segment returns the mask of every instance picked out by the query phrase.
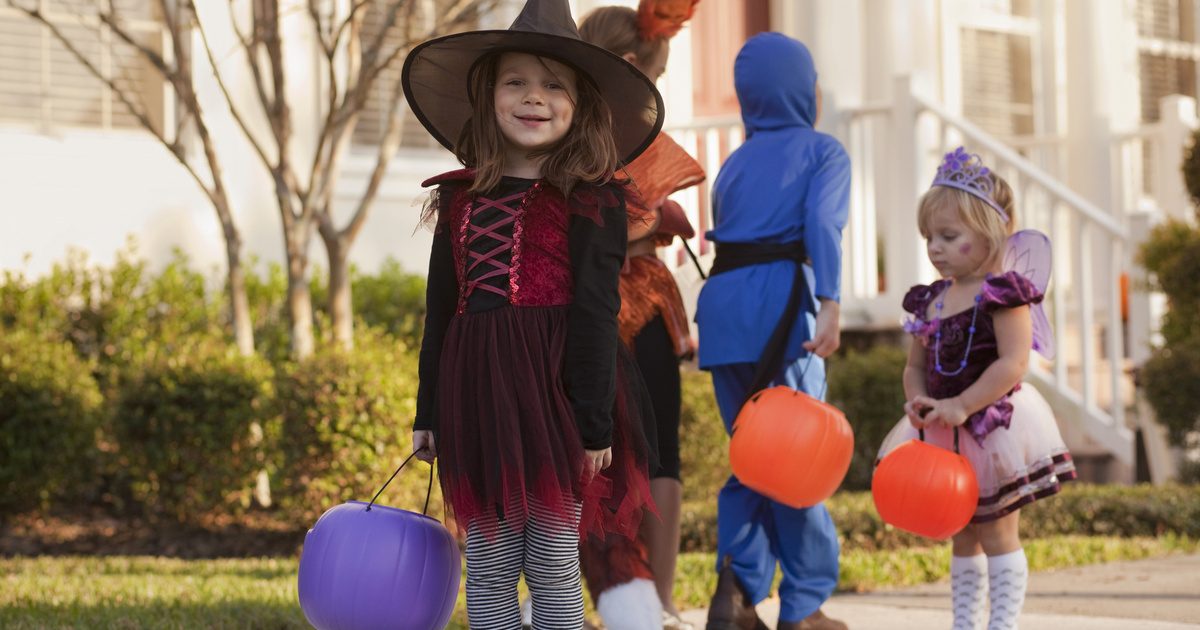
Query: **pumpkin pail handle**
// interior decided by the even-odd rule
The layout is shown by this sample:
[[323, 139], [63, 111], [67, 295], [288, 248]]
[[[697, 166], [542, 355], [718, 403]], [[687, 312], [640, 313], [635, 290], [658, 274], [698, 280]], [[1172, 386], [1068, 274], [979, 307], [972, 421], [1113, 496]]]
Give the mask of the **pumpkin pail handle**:
[[[427, 449], [423, 447], [415, 451], [402, 463], [383, 485], [371, 500], [365, 510], [369, 512], [371, 508], [380, 495], [397, 475], [409, 462], [414, 457], [422, 451]], [[427, 516], [428, 507], [432, 489], [433, 473], [433, 466], [431, 463], [430, 468], [429, 479], [426, 498], [422, 514]]]
[[[954, 429], [954, 451], [956, 454], [960, 454], [959, 443], [959, 427], [956, 426]], [[924, 428], [919, 428], [919, 435], [920, 441], [925, 442], [925, 433]]]

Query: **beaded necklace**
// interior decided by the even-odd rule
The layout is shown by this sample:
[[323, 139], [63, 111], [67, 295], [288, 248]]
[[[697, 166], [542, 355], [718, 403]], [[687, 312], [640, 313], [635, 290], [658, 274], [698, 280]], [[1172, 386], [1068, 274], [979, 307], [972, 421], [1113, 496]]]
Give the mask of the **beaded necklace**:
[[967, 365], [974, 337], [979, 307], [983, 297], [983, 285], [981, 284], [979, 293], [975, 296], [971, 322], [968, 331], [968, 336], [965, 350], [957, 369], [950, 371], [943, 370], [940, 354], [940, 341], [942, 336], [941, 325], [941, 317], [944, 304], [945, 293], [944, 291], [935, 304], [936, 315], [934, 320], [939, 322], [934, 336], [935, 340], [934, 356], [935, 362], [935, 371], [944, 376], [955, 376], [961, 373]]

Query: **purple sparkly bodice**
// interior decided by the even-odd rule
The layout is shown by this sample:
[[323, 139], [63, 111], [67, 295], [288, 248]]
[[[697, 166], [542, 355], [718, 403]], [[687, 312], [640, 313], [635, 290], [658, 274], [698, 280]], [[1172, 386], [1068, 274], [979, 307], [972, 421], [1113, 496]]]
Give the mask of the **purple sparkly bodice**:
[[[928, 395], [938, 400], [959, 395], [978, 379], [999, 356], [992, 314], [999, 309], [1038, 303], [1044, 297], [1028, 279], [1014, 271], [987, 278], [983, 283], [974, 337], [969, 334], [974, 308], [943, 316], [939, 322], [935, 314], [930, 321], [930, 306], [949, 286], [950, 280], [940, 280], [930, 285], [918, 285], [911, 288], [904, 298], [903, 308], [914, 317], [904, 327], [925, 345]], [[971, 415], [964, 425], [981, 446], [989, 433], [999, 427], [1009, 428], [1013, 409], [1008, 397], [1019, 388], [1019, 384], [1014, 389], [991, 405]], [[965, 354], [966, 364], [962, 371], [951, 376], [939, 372], [936, 367], [939, 357], [934, 353], [939, 350], [942, 372], [956, 371]], [[941, 328], [940, 344], [934, 344], [934, 334]]]

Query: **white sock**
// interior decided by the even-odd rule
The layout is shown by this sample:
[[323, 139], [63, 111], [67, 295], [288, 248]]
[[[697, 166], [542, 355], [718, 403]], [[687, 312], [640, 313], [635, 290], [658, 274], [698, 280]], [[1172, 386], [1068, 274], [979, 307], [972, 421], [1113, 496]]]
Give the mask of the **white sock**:
[[952, 556], [951, 565], [952, 609], [954, 617], [953, 630], [979, 630], [983, 627], [988, 586], [988, 560], [984, 553], [969, 557]]
[[1016, 630], [1018, 617], [1024, 604], [1028, 575], [1027, 559], [1023, 548], [1006, 554], [988, 557], [989, 595], [991, 608], [988, 626], [988, 630]]
[[628, 582], [611, 587], [600, 594], [596, 603], [596, 608], [606, 627], [619, 630], [662, 630], [662, 608], [654, 583], [650, 579], [636, 578]]

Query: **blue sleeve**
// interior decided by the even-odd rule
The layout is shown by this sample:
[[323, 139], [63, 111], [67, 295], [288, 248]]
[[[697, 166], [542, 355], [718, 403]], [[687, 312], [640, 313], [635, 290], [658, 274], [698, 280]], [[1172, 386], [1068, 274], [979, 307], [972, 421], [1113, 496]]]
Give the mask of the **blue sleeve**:
[[815, 279], [815, 293], [818, 298], [840, 301], [841, 243], [842, 231], [848, 219], [851, 172], [850, 161], [842, 146], [835, 141], [831, 141], [819, 168], [812, 176], [804, 202], [804, 241], [807, 253], [812, 262]]

